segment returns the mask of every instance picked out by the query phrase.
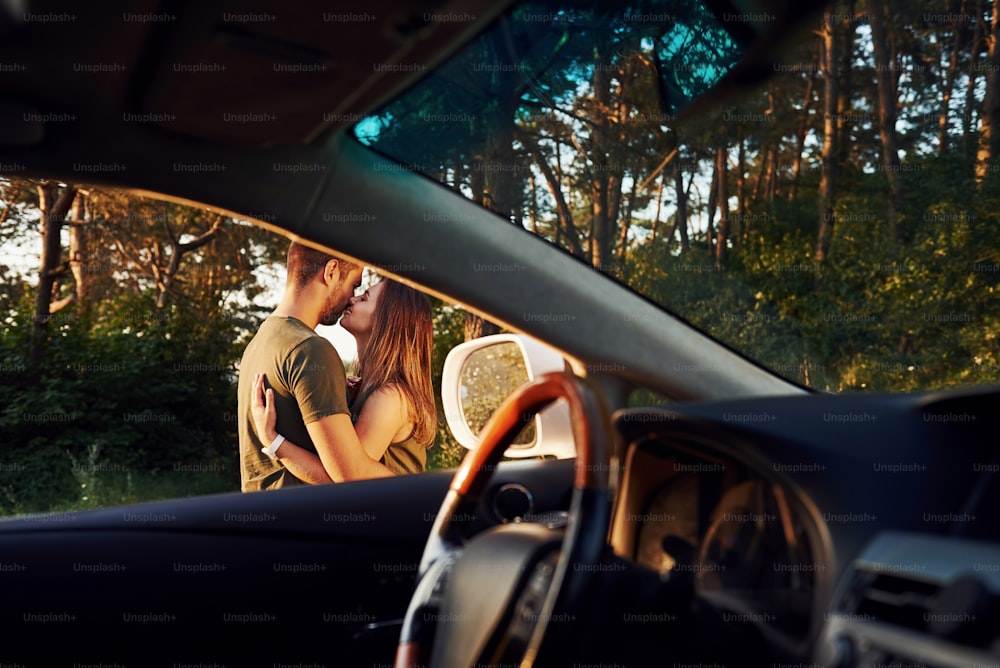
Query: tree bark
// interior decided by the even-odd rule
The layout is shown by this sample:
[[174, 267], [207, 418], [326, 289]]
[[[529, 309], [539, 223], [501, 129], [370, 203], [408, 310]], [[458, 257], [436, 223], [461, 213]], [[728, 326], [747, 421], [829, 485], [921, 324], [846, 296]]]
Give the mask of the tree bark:
[[715, 220], [718, 197], [718, 161], [713, 159], [713, 164], [712, 177], [709, 188], [706, 230], [706, 240], [705, 245], [709, 256], [714, 255], [714, 246], [716, 237], [715, 226]]
[[841, 55], [837, 38], [837, 27], [832, 11], [825, 14], [820, 34], [821, 40], [821, 67], [823, 75], [823, 141], [821, 153], [822, 162], [819, 189], [819, 220], [815, 252], [815, 259], [822, 263], [827, 258], [835, 222], [834, 215], [834, 203], [836, 194], [838, 175], [839, 141], [838, 112], [840, 100], [839, 78], [838, 73]]
[[718, 195], [717, 200], [719, 212], [719, 219], [717, 231], [717, 235], [714, 252], [716, 268], [720, 270], [724, 268], [726, 259], [727, 243], [729, 235], [729, 215], [727, 173], [727, 160], [728, 152], [726, 144], [720, 144], [716, 149], [716, 166]]
[[[962, 115], [963, 156], [968, 156], [974, 147], [969, 143], [971, 138], [975, 139], [972, 131], [974, 118], [978, 113], [976, 107], [975, 92], [978, 76], [980, 45], [984, 38], [984, 21], [977, 20], [974, 27], [969, 52], [969, 60], [966, 73], [966, 84], [963, 114]], [[971, 0], [978, 16], [982, 15], [981, 0]]]
[[464, 327], [464, 340], [467, 341], [489, 335], [498, 334], [500, 330], [498, 325], [482, 318], [479, 316], [470, 312], [466, 312], [466, 319]]
[[986, 36], [987, 44], [986, 87], [986, 93], [980, 123], [980, 134], [976, 162], [976, 179], [980, 183], [989, 171], [992, 162], [1000, 152], [1000, 49], [998, 43], [1000, 36], [1000, 3], [994, 1], [991, 5], [991, 21], [989, 31]]
[[[954, 31], [947, 69], [942, 83], [941, 100], [941, 108], [938, 120], [938, 139], [937, 154], [942, 157], [948, 151], [948, 124], [950, 116], [950, 104], [953, 93], [954, 83], [957, 75], [958, 59], [963, 40], [967, 33], [964, 21], [953, 21], [951, 25]], [[968, 0], [962, 0], [959, 15], [965, 15], [968, 11]], [[945, 48], [941, 43], [941, 51]]]
[[896, 126], [897, 117], [896, 106], [896, 89], [893, 62], [890, 58], [889, 36], [885, 26], [892, 20], [892, 14], [886, 0], [869, 0], [873, 15], [871, 23], [873, 50], [875, 65], [878, 102], [879, 129], [883, 166], [888, 186], [887, 216], [890, 235], [896, 241], [905, 240], [906, 234], [903, 212], [904, 197], [900, 180], [900, 164]]
[[89, 254], [88, 236], [89, 230], [87, 224], [85, 211], [86, 193], [81, 191], [77, 196], [72, 207], [69, 234], [69, 267], [74, 279], [74, 293], [80, 316], [84, 317], [89, 311], [90, 307], [89, 298], [89, 270], [88, 266]]
[[649, 240], [650, 244], [655, 243], [656, 236], [661, 219], [663, 198], [663, 193], [666, 176], [662, 175], [659, 182], [656, 199], [656, 208], [654, 218], [651, 226], [651, 230]]
[[773, 145], [768, 155], [768, 162], [766, 186], [766, 201], [769, 205], [773, 203], [777, 190], [778, 160], [779, 148], [777, 145]]
[[52, 312], [53, 293], [59, 275], [65, 271], [62, 261], [61, 231], [69, 211], [77, 195], [77, 187], [67, 186], [61, 189], [57, 184], [47, 181], [38, 185], [40, 217], [40, 231], [42, 248], [33, 314], [31, 344], [29, 351], [29, 359], [36, 363], [40, 360], [48, 332], [48, 326]]
[[571, 210], [565, 198], [559, 181], [553, 172], [540, 148], [533, 140], [522, 136], [522, 141], [530, 144], [529, 149], [556, 203], [556, 207], [558, 226], [557, 245], [564, 232], [570, 251], [573, 255], [582, 259], [586, 257], [576, 229]]
[[[621, 275], [624, 276], [625, 264], [627, 258], [628, 238], [628, 233], [630, 229], [632, 220], [632, 207], [637, 195], [638, 182], [633, 179], [628, 199], [624, 207], [624, 212], [618, 232], [617, 251], [617, 258]], [[662, 182], [661, 180], [660, 193], [662, 193]]]
[[205, 245], [215, 238], [220, 230], [223, 219], [221, 216], [217, 216], [210, 229], [189, 242], [179, 243], [169, 225], [165, 223], [172, 243], [170, 258], [166, 268], [159, 272], [156, 277], [157, 291], [156, 305], [157, 309], [165, 308], [167, 296], [180, 269], [181, 261], [184, 255]]
[[763, 147], [759, 173], [754, 188], [753, 201], [762, 201], [766, 196], [767, 173], [770, 163], [770, 151], [773, 149], [769, 143]]
[[733, 226], [732, 235], [734, 245], [739, 244], [743, 238], [745, 238], [746, 229], [745, 225], [747, 209], [746, 202], [746, 140], [743, 136], [742, 130], [739, 137], [737, 160], [736, 187], [737, 203], [737, 224]]
[[690, 248], [690, 243], [688, 231], [687, 208], [687, 202], [688, 198], [683, 179], [682, 165], [680, 160], [677, 160], [674, 165], [674, 182], [676, 202], [676, 225], [679, 232], [680, 243], [682, 251], [686, 251]]
[[809, 112], [811, 108], [819, 62], [818, 56], [814, 56], [810, 73], [807, 83], [802, 106], [802, 115], [796, 136], [796, 153], [793, 161], [791, 179], [788, 192], [788, 201], [794, 201], [800, 176], [806, 139], [809, 127]]
[[[595, 67], [592, 77], [596, 114], [591, 153], [593, 167], [591, 193], [591, 210], [590, 233], [588, 241], [589, 259], [592, 266], [601, 272], [608, 273], [613, 255], [616, 227], [619, 223], [621, 195], [624, 167], [616, 159], [616, 145], [614, 127], [622, 110], [620, 103], [616, 103], [612, 90], [616, 83], [611, 71], [603, 67]], [[597, 58], [611, 51], [611, 46], [599, 39]]]

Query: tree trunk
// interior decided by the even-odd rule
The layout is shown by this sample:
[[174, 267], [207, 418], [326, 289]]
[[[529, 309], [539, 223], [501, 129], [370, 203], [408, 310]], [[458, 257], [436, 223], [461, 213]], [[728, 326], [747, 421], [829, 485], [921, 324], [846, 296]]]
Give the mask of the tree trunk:
[[[948, 66], [943, 79], [941, 95], [941, 108], [938, 120], [938, 142], [937, 153], [940, 157], [946, 154], [949, 142], [948, 131], [948, 124], [950, 116], [950, 104], [953, 93], [954, 83], [957, 75], [958, 59], [963, 39], [967, 34], [964, 21], [953, 21], [951, 25], [954, 32], [952, 42], [952, 46], [948, 62]], [[968, 0], [962, 0], [959, 15], [965, 15], [968, 11]], [[944, 46], [943, 42], [940, 47], [943, 53]]]
[[682, 251], [686, 251], [690, 248], [690, 243], [688, 231], [687, 208], [687, 192], [684, 186], [682, 167], [681, 160], [677, 160], [674, 165], [674, 181], [676, 201], [676, 225], [679, 232], [680, 242]]
[[876, 68], [876, 78], [878, 99], [879, 133], [881, 143], [883, 167], [888, 185], [887, 215], [890, 234], [893, 240], [898, 241], [905, 239], [906, 235], [903, 212], [903, 194], [900, 179], [900, 164], [896, 126], [896, 89], [893, 63], [890, 59], [890, 47], [888, 33], [885, 26], [892, 20], [891, 12], [886, 0], [870, 0], [873, 17], [871, 22], [873, 51]]
[[[619, 216], [624, 167], [615, 159], [615, 141], [612, 122], [622, 110], [616, 107], [612, 89], [616, 85], [611, 70], [601, 67], [595, 67], [592, 77], [595, 104], [598, 110], [592, 142], [593, 169], [591, 195], [592, 214], [590, 227], [589, 248], [590, 264], [601, 272], [607, 273], [610, 267], [615, 239], [615, 231]], [[610, 46], [599, 40], [597, 57], [610, 52]]]
[[[632, 215], [632, 206], [636, 199], [638, 182], [633, 178], [628, 200], [624, 208], [624, 212], [618, 233], [617, 250], [618, 268], [624, 277], [625, 262], [627, 258], [628, 238], [628, 233], [631, 227]], [[662, 194], [662, 181], [661, 179], [660, 190]]]
[[72, 207], [69, 234], [69, 267], [74, 277], [74, 290], [81, 317], [89, 310], [89, 278], [88, 261], [89, 257], [88, 238], [88, 230], [85, 212], [86, 195], [81, 191], [77, 196]]
[[[974, 118], [977, 114], [975, 94], [976, 85], [978, 80], [977, 74], [979, 65], [980, 44], [984, 38], [983, 27], [983, 20], [978, 20], [975, 24], [971, 44], [969, 59], [966, 74], [966, 86], [963, 112], [962, 116], [963, 156], [968, 156], [973, 149], [969, 142], [970, 138], [974, 136], [972, 131]], [[972, 0], [978, 16], [981, 16], [981, 0]]]
[[536, 183], [534, 178], [530, 178], [528, 182], [530, 188], [529, 211], [529, 220], [532, 234], [538, 235], [538, 203]]
[[588, 239], [588, 254], [591, 265], [602, 272], [606, 266], [606, 259], [610, 244], [610, 220], [608, 182], [604, 173], [606, 166], [598, 163], [594, 168], [601, 171], [593, 175], [591, 199], [591, 216]]
[[767, 171], [766, 192], [766, 200], [769, 205], [773, 203], [777, 190], [778, 161], [779, 147], [775, 144], [769, 153], [768, 167]]
[[727, 178], [727, 162], [728, 152], [726, 144], [720, 144], [716, 149], [716, 162], [717, 184], [718, 191], [717, 202], [720, 216], [718, 224], [717, 235], [714, 252], [716, 268], [720, 270], [725, 266], [727, 243], [729, 232], [729, 212]]
[[476, 166], [483, 174], [480, 191], [473, 191], [476, 200], [508, 221], [513, 222], [516, 217], [515, 210], [519, 208], [520, 190], [517, 186], [521, 171], [516, 169], [519, 164], [515, 159], [513, 145], [516, 125], [515, 120], [518, 96], [516, 91], [519, 79], [517, 63], [513, 62], [503, 35], [493, 34], [489, 47], [489, 59], [500, 66], [491, 70], [489, 84], [490, 102], [482, 111], [483, 119], [481, 127], [487, 128], [488, 134], [479, 154]]
[[[483, 111], [484, 120], [482, 126], [490, 130], [477, 165], [483, 174], [479, 192], [474, 191], [477, 201], [509, 222], [520, 222], [522, 188], [518, 187], [522, 172], [515, 170], [516, 165], [513, 146], [516, 129], [515, 119], [518, 96], [516, 92], [519, 78], [517, 65], [511, 61], [510, 49], [504, 41], [505, 35], [495, 34], [489, 47], [491, 61], [501, 65], [492, 70], [490, 84], [491, 101]], [[500, 327], [467, 311], [464, 332], [466, 340], [497, 333]]]
[[171, 250], [170, 259], [166, 268], [157, 273], [157, 292], [156, 305], [157, 309], [165, 308], [167, 296], [180, 269], [181, 261], [184, 255], [205, 245], [214, 239], [220, 230], [223, 219], [221, 216], [216, 216], [211, 228], [191, 241], [179, 243], [176, 236], [167, 223], [165, 223], [171, 243]]
[[708, 211], [706, 227], [706, 246], [709, 256], [714, 255], [714, 245], [716, 237], [715, 228], [715, 220], [718, 196], [718, 165], [717, 160], [713, 160], [713, 168], [712, 177], [709, 188], [708, 203]]
[[989, 32], [987, 36], [987, 64], [985, 68], [986, 90], [983, 110], [980, 123], [980, 134], [976, 162], [976, 180], [981, 181], [989, 171], [991, 163], [1000, 151], [1000, 49], [998, 43], [1000, 36], [1000, 3], [993, 1], [991, 9], [991, 20]]
[[530, 143], [530, 151], [556, 203], [557, 219], [557, 227], [556, 242], [559, 246], [564, 233], [568, 243], [570, 252], [577, 257], [584, 258], [585, 254], [578, 235], [573, 218], [572, 212], [565, 197], [557, 175], [553, 172], [541, 150], [533, 140], [523, 136], [521, 141]]
[[662, 174], [659, 183], [657, 191], [656, 206], [655, 215], [651, 227], [649, 242], [652, 245], [655, 241], [658, 228], [661, 220], [663, 192], [666, 178], [666, 174]]
[[52, 313], [51, 308], [53, 293], [58, 277], [65, 269], [62, 264], [61, 231], [68, 213], [77, 194], [77, 189], [73, 186], [67, 186], [61, 189], [54, 183], [47, 181], [38, 185], [40, 218], [40, 232], [42, 244], [38, 283], [36, 290], [29, 357], [32, 362], [38, 362], [41, 358], [48, 331], [48, 324]]
[[771, 144], [765, 145], [761, 154], [760, 165], [760, 171], [757, 176], [757, 182], [754, 186], [753, 191], [753, 201], [758, 202], [763, 201], [767, 190], [767, 169], [771, 159]]
[[[766, 200], [769, 206], [773, 203], [778, 187], [778, 160], [781, 148], [781, 144], [780, 140], [771, 140], [771, 144], [772, 148], [769, 155], [767, 175]], [[777, 108], [777, 104], [774, 84], [773, 82], [768, 85], [767, 93], [768, 101], [768, 109], [766, 113], [772, 113]]]
[[794, 201], [798, 183], [800, 177], [806, 138], [808, 133], [809, 125], [809, 113], [811, 108], [819, 61], [818, 56], [814, 56], [802, 104], [802, 114], [796, 137], [796, 150], [792, 168], [791, 181], [788, 192], [788, 201]]
[[67, 265], [73, 277], [73, 285], [69, 294], [57, 300], [50, 302], [49, 309], [50, 315], [57, 313], [72, 304], [77, 304], [77, 317], [84, 317], [89, 310], [88, 295], [89, 283], [86, 264], [88, 251], [87, 245], [85, 211], [86, 191], [78, 191], [68, 216], [63, 222], [69, 228], [69, 260], [58, 269], [53, 292], [53, 298], [58, 291], [60, 279], [65, 276], [65, 269]]
[[736, 179], [738, 224], [734, 225], [732, 232], [732, 236], [734, 244], [738, 244], [745, 236], [745, 223], [747, 216], [745, 179], [746, 167], [746, 141], [741, 130], [738, 144], [737, 167]]
[[477, 315], [467, 311], [466, 314], [466, 319], [464, 327], [464, 340], [467, 341], [478, 338], [499, 333], [500, 329], [498, 325], [484, 319]]
[[834, 202], [837, 188], [839, 147], [838, 111], [840, 100], [839, 79], [838, 72], [841, 54], [838, 47], [837, 28], [832, 10], [825, 14], [820, 34], [822, 42], [821, 65], [824, 80], [823, 103], [823, 141], [821, 153], [822, 162], [819, 189], [819, 220], [815, 254], [815, 259], [822, 263], [828, 255], [835, 221], [834, 216]]

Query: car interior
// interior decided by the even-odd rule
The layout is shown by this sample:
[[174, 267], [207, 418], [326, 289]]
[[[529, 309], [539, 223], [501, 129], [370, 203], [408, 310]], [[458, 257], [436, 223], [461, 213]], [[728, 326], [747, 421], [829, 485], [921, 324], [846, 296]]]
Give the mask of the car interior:
[[[414, 85], [516, 6], [508, 1], [329, 3], [115, 0], [83, 6], [64, 0], [39, 0], [0, 8], [0, 61], [22, 65], [0, 77], [0, 165], [20, 176], [121, 187], [246, 218], [276, 233], [328, 249], [492, 320], [534, 343], [521, 345], [530, 380], [512, 392], [483, 426], [458, 470], [253, 494], [232, 493], [0, 520], [1, 621], [0, 666], [580, 666], [994, 666], [1000, 664], [999, 385], [916, 393], [826, 394], [782, 377], [524, 229], [495, 223], [496, 214], [357, 140], [356, 125]], [[726, 36], [741, 47], [721, 76], [668, 93], [678, 114], [694, 115], [765, 80], [786, 34], [822, 14], [825, 3], [707, 0], [695, 4], [717, 15], [769, 15], [768, 21], [729, 21]], [[510, 447], [527, 424], [564, 434], [574, 457], [519, 457]], [[629, 396], [641, 388], [668, 398], [658, 405], [633, 405]], [[519, 272], [476, 272], [481, 265], [518, 265]], [[289, 77], [287, 67], [307, 61], [313, 65]], [[562, 422], [535, 421], [555, 411]], [[566, 364], [553, 370], [553, 350]]]

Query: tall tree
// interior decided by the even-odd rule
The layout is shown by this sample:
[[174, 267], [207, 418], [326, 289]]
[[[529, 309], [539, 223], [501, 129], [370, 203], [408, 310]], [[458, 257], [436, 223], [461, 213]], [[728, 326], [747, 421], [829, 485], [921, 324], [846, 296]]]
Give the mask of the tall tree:
[[840, 39], [839, 19], [833, 11], [829, 11], [824, 16], [820, 30], [821, 48], [821, 71], [823, 78], [823, 137], [821, 155], [821, 171], [819, 187], [819, 221], [814, 256], [817, 261], [824, 262], [828, 256], [835, 222], [835, 202], [839, 172], [838, 158], [840, 151], [839, 140], [840, 130], [838, 126], [840, 92], [840, 66], [842, 58]]
[[688, 194], [685, 188], [682, 167], [683, 161], [679, 159], [674, 161], [673, 170], [673, 175], [676, 205], [675, 225], [679, 233], [680, 245], [682, 251], [686, 251], [690, 246], [688, 226], [688, 213], [687, 208]]
[[727, 167], [728, 152], [725, 143], [720, 143], [716, 148], [716, 183], [718, 188], [716, 201], [719, 209], [719, 218], [716, 237], [714, 245], [714, 256], [716, 268], [721, 270], [725, 266], [727, 245], [729, 238], [729, 202]]
[[819, 67], [819, 53], [815, 53], [809, 67], [806, 86], [801, 105], [801, 114], [799, 123], [796, 133], [796, 138], [790, 184], [787, 191], [789, 201], [794, 201], [801, 173], [806, 140], [810, 127], [810, 114], [812, 107], [816, 80]]
[[985, 70], [986, 74], [986, 92], [980, 124], [980, 134], [976, 162], [976, 179], [981, 181], [987, 173], [993, 160], [1000, 154], [1000, 42], [1000, 2], [991, 2], [989, 28], [986, 33], [987, 55]]
[[[42, 352], [48, 329], [48, 325], [53, 312], [54, 293], [60, 276], [66, 271], [62, 256], [61, 233], [67, 217], [77, 196], [77, 186], [65, 186], [53, 181], [46, 180], [37, 184], [40, 217], [39, 226], [42, 247], [32, 322], [32, 341], [29, 357], [33, 362], [37, 362]], [[56, 301], [56, 309], [63, 308], [68, 302]]]
[[981, 53], [985, 40], [986, 29], [982, 20], [983, 12], [982, 2], [989, 0], [971, 0], [975, 16], [979, 17], [975, 22], [970, 43], [969, 56], [965, 74], [965, 90], [963, 111], [961, 124], [963, 141], [962, 146], [964, 152], [974, 152], [978, 146], [978, 141], [972, 130], [975, 120], [981, 115], [976, 103], [976, 94], [977, 84], [979, 80], [978, 74]]
[[[968, 37], [968, 21], [960, 20], [964, 16], [968, 16], [970, 11], [969, 0], [961, 0], [960, 10], [957, 15], [958, 19], [950, 21], [949, 25], [952, 32], [950, 48], [947, 59], [947, 67], [943, 77], [939, 77], [941, 88], [940, 94], [941, 100], [937, 123], [937, 155], [945, 155], [949, 147], [949, 128], [951, 116], [951, 102], [958, 73], [959, 57], [963, 44]], [[939, 62], [945, 61], [944, 52], [947, 42], [941, 40], [937, 42], [940, 50], [938, 57]]]
[[899, 241], [906, 236], [903, 208], [903, 191], [900, 176], [900, 164], [896, 126], [897, 121], [896, 104], [896, 81], [894, 73], [898, 69], [890, 56], [892, 49], [889, 43], [890, 36], [886, 26], [891, 25], [893, 17], [888, 0], [869, 0], [872, 16], [870, 21], [877, 87], [879, 136], [881, 141], [882, 165], [888, 185], [887, 213], [889, 230], [893, 239]]

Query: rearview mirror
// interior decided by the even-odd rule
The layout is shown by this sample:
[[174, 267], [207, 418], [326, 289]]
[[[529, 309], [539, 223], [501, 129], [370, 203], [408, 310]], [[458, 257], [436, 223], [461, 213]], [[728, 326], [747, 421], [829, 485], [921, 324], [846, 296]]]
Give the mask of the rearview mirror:
[[[501, 334], [479, 338], [461, 344], [450, 351], [445, 361], [442, 376], [442, 400], [448, 425], [456, 440], [467, 449], [478, 448], [480, 431], [497, 407], [517, 388], [542, 374], [564, 370], [567, 365], [559, 353], [524, 335]], [[566, 458], [575, 457], [568, 406], [562, 400], [540, 413], [515, 439], [505, 454], [512, 458], [547, 456]]]
[[668, 114], [675, 114], [716, 85], [721, 79], [738, 65], [745, 52], [744, 48], [708, 7], [700, 3], [693, 3], [685, 8], [683, 16], [664, 23], [652, 45], [661, 98], [661, 105]]

